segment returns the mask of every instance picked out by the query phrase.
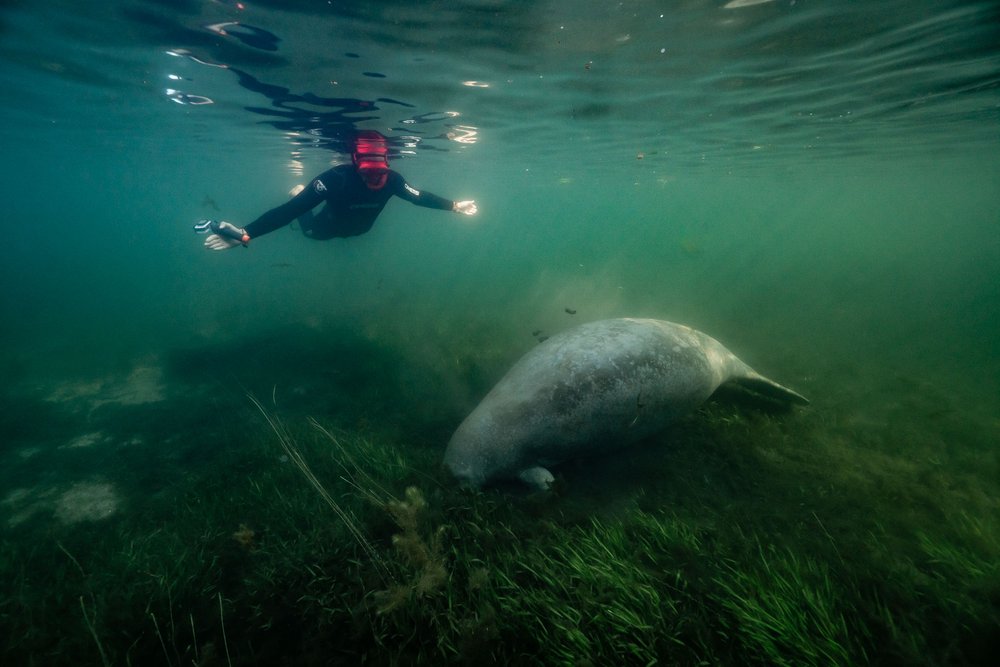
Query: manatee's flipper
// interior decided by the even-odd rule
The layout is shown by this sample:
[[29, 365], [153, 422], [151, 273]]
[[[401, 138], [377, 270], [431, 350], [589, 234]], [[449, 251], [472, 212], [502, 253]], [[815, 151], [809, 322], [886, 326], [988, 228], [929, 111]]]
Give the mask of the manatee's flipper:
[[784, 404], [808, 405], [810, 401], [796, 392], [752, 371], [746, 376], [731, 378], [728, 382], [739, 386], [751, 392]]
[[529, 468], [522, 471], [518, 474], [518, 479], [536, 489], [542, 491], [548, 490], [554, 480], [552, 473], [544, 467], [539, 466], [537, 467]]

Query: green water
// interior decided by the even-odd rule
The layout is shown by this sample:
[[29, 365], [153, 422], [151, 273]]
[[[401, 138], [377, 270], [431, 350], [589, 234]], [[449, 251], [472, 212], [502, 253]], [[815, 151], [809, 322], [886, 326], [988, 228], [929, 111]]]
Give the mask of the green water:
[[[1000, 634], [1000, 460], [1000, 279], [1000, 58], [993, 4], [969, 2], [799, 2], [758, 3], [324, 3], [122, 2], [95, 8], [11, 2], [0, 8], [0, 84], [4, 85], [0, 333], [0, 664], [816, 664], [991, 664]], [[512, 363], [544, 337], [582, 322], [620, 316], [654, 317], [691, 325], [717, 338], [754, 368], [810, 398], [810, 407], [775, 413], [724, 395], [632, 450], [557, 467], [554, 491], [538, 496], [518, 489], [458, 490], [438, 466], [452, 431]], [[190, 224], [204, 216], [246, 224], [341, 156], [337, 143], [350, 127], [379, 129], [407, 151], [392, 163], [415, 187], [480, 204], [474, 219], [392, 202], [365, 236], [315, 243], [289, 227], [225, 253], [207, 252]], [[296, 449], [332, 502], [313, 487], [281, 441]], [[249, 36], [278, 36], [273, 51]]]

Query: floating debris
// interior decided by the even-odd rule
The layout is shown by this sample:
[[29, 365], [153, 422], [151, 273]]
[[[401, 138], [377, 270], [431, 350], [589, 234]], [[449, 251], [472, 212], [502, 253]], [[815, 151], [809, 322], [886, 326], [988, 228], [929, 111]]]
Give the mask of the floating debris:
[[679, 245], [682, 251], [689, 257], [697, 257], [703, 255], [703, 249], [701, 243], [696, 239], [688, 237], [680, 240]]
[[254, 530], [248, 527], [246, 523], [241, 523], [236, 531], [232, 534], [232, 538], [244, 549], [248, 551], [255, 551], [255, 538], [256, 534]]

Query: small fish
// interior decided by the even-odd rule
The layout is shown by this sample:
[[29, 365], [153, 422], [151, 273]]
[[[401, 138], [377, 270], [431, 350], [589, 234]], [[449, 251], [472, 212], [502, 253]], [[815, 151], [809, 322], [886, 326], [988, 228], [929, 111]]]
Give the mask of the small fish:
[[541, 336], [538, 338], [538, 342], [541, 343], [545, 341], [550, 337], [548, 336]]
[[280, 263], [276, 263], [270, 264], [274, 268], [289, 268], [293, 265], [291, 263], [283, 262], [278, 262]]
[[536, 337], [540, 335], [542, 331], [543, 330], [534, 330], [531, 335], [534, 337]]
[[703, 250], [701, 245], [697, 239], [691, 238], [684, 238], [679, 241], [680, 248], [688, 257], [697, 257], [703, 254]]
[[201, 203], [202, 207], [211, 208], [216, 211], [220, 211], [220, 209], [215, 201], [210, 197], [206, 195]]
[[574, 315], [578, 312], [575, 310], [568, 307], [564, 309], [566, 313], [571, 314], [569, 315]]

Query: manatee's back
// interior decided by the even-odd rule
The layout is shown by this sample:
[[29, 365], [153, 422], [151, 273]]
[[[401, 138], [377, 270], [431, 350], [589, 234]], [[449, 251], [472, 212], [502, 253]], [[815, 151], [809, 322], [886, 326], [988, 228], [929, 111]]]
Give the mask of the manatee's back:
[[720, 382], [694, 330], [654, 320], [617, 319], [588, 323], [553, 337], [521, 358], [459, 427], [449, 444], [444, 463], [459, 477], [477, 483], [475, 477], [505, 477], [537, 465], [547, 465], [638, 440], [658, 430], [708, 397]]

